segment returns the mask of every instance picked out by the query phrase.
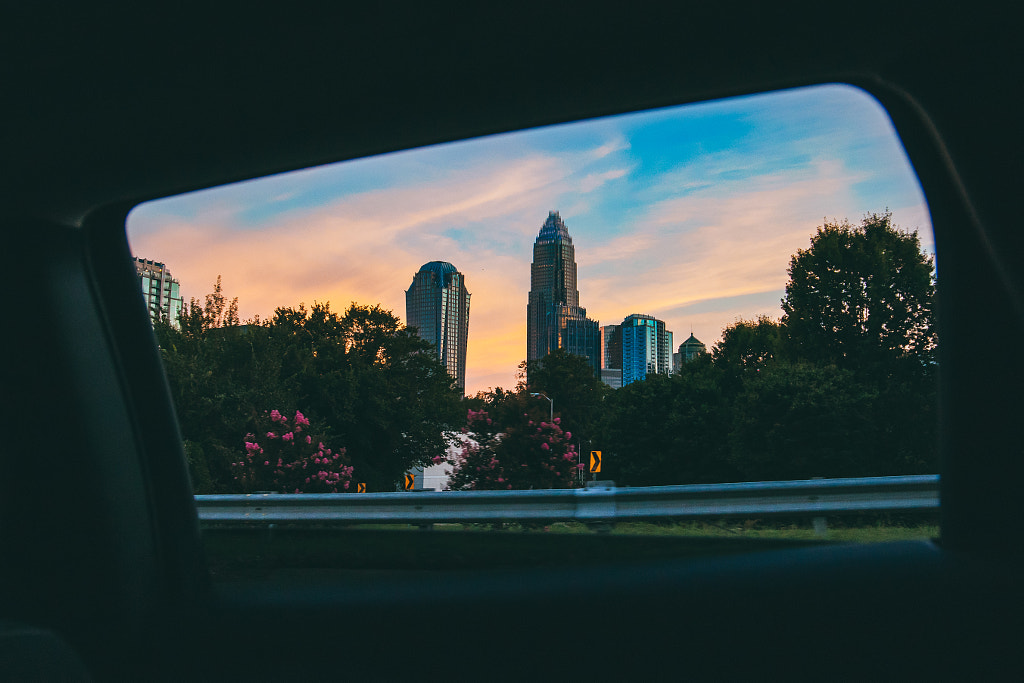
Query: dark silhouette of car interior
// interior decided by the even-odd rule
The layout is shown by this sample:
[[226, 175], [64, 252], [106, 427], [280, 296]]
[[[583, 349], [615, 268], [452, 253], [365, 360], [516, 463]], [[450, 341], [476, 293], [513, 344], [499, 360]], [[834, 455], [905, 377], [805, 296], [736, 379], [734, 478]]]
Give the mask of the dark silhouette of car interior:
[[[1024, 238], [1018, 205], [1022, 183], [1021, 54], [1015, 23], [997, 3], [803, 3], [484, 4], [442, 10], [423, 3], [306, 8], [262, 3], [190, 11], [125, 3], [52, 7], [45, 3], [5, 8], [3, 26], [2, 264], [0, 272], [7, 321], [0, 336], [3, 473], [0, 477], [0, 677], [6, 680], [459, 679], [1020, 679], [1022, 528], [1021, 391], [1024, 381]], [[131, 261], [124, 228], [127, 211], [142, 201], [297, 168], [545, 124], [834, 81], [863, 87], [887, 108], [924, 189], [934, 226], [939, 274], [941, 538], [935, 541], [823, 546], [691, 560], [624, 561], [583, 567], [437, 572], [363, 580], [214, 586], [209, 579], [174, 410]]]

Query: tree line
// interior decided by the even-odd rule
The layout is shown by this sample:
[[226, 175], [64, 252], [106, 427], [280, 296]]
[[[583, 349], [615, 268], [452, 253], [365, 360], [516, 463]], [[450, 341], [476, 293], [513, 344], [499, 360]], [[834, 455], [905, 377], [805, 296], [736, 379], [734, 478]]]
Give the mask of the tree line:
[[[179, 329], [163, 322], [154, 325], [177, 414], [195, 492], [243, 492], [265, 488], [292, 492], [306, 478], [282, 477], [280, 485], [274, 485], [276, 460], [254, 460], [259, 467], [268, 462], [266, 476], [251, 472], [239, 473], [239, 463], [253, 452], [247, 444], [269, 449], [269, 434], [293, 434], [289, 451], [306, 449], [304, 457], [281, 463], [310, 461], [343, 452], [345, 459], [325, 471], [332, 477], [345, 472], [372, 491], [391, 490], [409, 468], [427, 464], [447, 450], [445, 432], [462, 417], [461, 394], [427, 343], [382, 307], [352, 304], [341, 314], [331, 310], [329, 303], [277, 309], [269, 320], [238, 321], [237, 299], [227, 301], [219, 279], [204, 303], [193, 299], [184, 306]], [[296, 436], [294, 426], [276, 433], [270, 414], [290, 416], [298, 412], [312, 425]]]

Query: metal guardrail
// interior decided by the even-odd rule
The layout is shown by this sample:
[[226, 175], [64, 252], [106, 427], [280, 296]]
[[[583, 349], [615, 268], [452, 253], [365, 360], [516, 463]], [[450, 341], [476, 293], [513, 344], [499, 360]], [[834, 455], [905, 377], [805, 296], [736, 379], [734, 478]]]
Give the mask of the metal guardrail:
[[906, 476], [646, 487], [592, 486], [580, 489], [508, 491], [440, 492], [433, 491], [357, 494], [279, 494], [195, 495], [199, 519], [206, 522], [245, 523], [328, 522], [353, 523], [398, 523], [403, 524], [582, 521], [587, 523], [661, 519], [712, 518], [775, 515], [814, 517], [846, 513], [927, 511], [939, 508], [939, 475]]

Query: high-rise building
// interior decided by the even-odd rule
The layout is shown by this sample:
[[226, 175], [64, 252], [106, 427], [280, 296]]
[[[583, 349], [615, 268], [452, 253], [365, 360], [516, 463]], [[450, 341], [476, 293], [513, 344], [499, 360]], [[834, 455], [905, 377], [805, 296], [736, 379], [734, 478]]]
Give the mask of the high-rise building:
[[577, 268], [573, 243], [566, 226], [557, 212], [551, 211], [534, 243], [531, 282], [527, 310], [527, 361], [539, 360], [558, 347], [587, 358], [596, 375], [599, 371], [601, 351], [599, 326], [597, 321], [587, 318], [586, 309], [579, 306], [579, 293], [577, 287]]
[[670, 374], [672, 370], [672, 333], [667, 330], [664, 322], [648, 315], [634, 314], [627, 317], [621, 325], [622, 353], [622, 386], [635, 381], [644, 379], [651, 374]]
[[135, 265], [141, 288], [152, 321], [163, 321], [168, 322], [175, 327], [179, 327], [179, 319], [183, 306], [183, 300], [180, 294], [180, 284], [178, 280], [172, 277], [166, 266], [162, 263], [135, 257]]
[[623, 372], [621, 368], [617, 369], [602, 368], [600, 371], [600, 380], [606, 385], [614, 389], [622, 388], [622, 378]]
[[418, 328], [418, 336], [434, 344], [438, 356], [460, 389], [465, 389], [466, 361], [469, 319], [470, 294], [467, 290], [464, 277], [451, 263], [435, 261], [424, 264], [415, 275], [406, 295], [406, 326]]
[[620, 388], [622, 384], [622, 338], [620, 325], [607, 325], [601, 327], [601, 352], [602, 350], [600, 377], [601, 381], [612, 388]]
[[691, 332], [689, 338], [680, 345], [677, 352], [673, 357], [675, 370], [677, 370], [685, 363], [706, 352], [706, 347], [704, 343], [699, 341]]
[[621, 325], [607, 325], [601, 327], [601, 340], [602, 348], [601, 369], [622, 369], [622, 346]]

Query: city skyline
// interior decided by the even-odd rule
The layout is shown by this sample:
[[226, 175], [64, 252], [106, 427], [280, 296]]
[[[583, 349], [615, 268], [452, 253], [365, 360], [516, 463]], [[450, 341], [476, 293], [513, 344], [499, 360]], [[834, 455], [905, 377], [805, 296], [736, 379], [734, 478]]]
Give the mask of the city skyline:
[[570, 224], [577, 251], [580, 293], [592, 320], [617, 323], [633, 312], [653, 315], [675, 330], [689, 330], [711, 347], [729, 323], [763, 314], [778, 318], [791, 255], [808, 246], [816, 227], [829, 219], [858, 221], [865, 213], [891, 209], [895, 222], [905, 229], [919, 229], [924, 248], [933, 253], [930, 219], [917, 180], [881, 106], [861, 91], [848, 86], [823, 86], [594, 120], [429, 147], [300, 171], [142, 204], [129, 215], [128, 230], [133, 253], [166, 262], [181, 282], [183, 298], [203, 299], [221, 274], [226, 295], [239, 298], [240, 317], [271, 316], [275, 307], [329, 301], [339, 311], [352, 302], [381, 305], [402, 318], [404, 285], [421, 264], [438, 259], [458, 264], [473, 292], [474, 316], [467, 360], [466, 392], [514, 386], [516, 367], [525, 358], [523, 300], [529, 290], [530, 254], [540, 218], [554, 209]]

